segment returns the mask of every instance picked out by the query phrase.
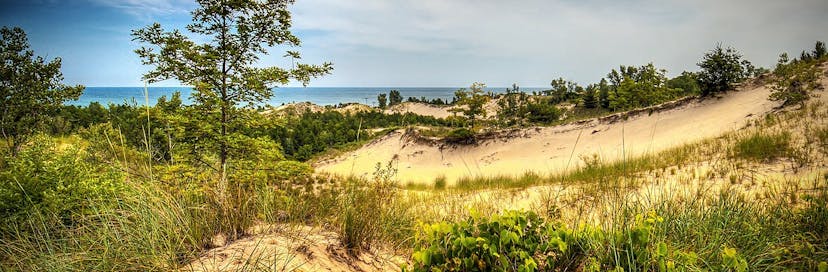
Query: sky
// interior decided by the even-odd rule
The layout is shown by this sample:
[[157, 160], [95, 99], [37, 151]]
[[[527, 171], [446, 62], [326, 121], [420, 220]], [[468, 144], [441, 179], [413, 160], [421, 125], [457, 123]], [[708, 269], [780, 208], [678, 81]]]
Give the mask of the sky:
[[[291, 8], [294, 20], [293, 31], [302, 41], [301, 48], [273, 48], [270, 55], [262, 57], [260, 65], [290, 67], [290, 60], [282, 57], [286, 49], [300, 51], [305, 63], [333, 62], [333, 74], [311, 81], [311, 87], [458, 87], [481, 81], [492, 87], [516, 84], [528, 87], [545, 87], [553, 79], [561, 77], [583, 84], [595, 83], [619, 65], [642, 65], [652, 62], [673, 76], [685, 71], [695, 71], [703, 54], [718, 44], [734, 47], [757, 66], [772, 67], [781, 51], [798, 56], [801, 50], [812, 49], [816, 40], [828, 41], [828, 0], [695, 0], [424, 0], [408, 1], [384, 0], [298, 0]], [[31, 46], [37, 55], [49, 58], [62, 57], [64, 83], [91, 86], [143, 86], [141, 75], [151, 68], [142, 65], [133, 50], [141, 45], [131, 40], [130, 31], [157, 22], [167, 29], [183, 29], [191, 20], [190, 11], [196, 7], [195, 1], [179, 0], [0, 0], [0, 26], [20, 26], [27, 32]], [[179, 82], [168, 80], [150, 86], [180, 86]]]

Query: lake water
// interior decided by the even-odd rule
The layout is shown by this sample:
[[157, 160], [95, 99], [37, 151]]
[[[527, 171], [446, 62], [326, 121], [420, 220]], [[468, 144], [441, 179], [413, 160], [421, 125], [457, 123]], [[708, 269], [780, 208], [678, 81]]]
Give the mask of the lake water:
[[[288, 103], [301, 102], [309, 102], [320, 105], [335, 105], [341, 103], [361, 103], [371, 105], [377, 105], [377, 95], [381, 93], [387, 93], [391, 90], [399, 90], [404, 99], [411, 97], [419, 98], [424, 96], [429, 99], [439, 98], [450, 101], [454, 94], [461, 87], [306, 87], [283, 87], [274, 89], [274, 96], [266, 103], [276, 106]], [[87, 87], [78, 101], [70, 101], [65, 104], [85, 106], [92, 102], [98, 102], [104, 105], [110, 104], [135, 103], [143, 106], [145, 99], [143, 87]], [[180, 91], [185, 102], [189, 103], [189, 96], [193, 88], [185, 87], [148, 87], [149, 103], [153, 106], [159, 97], [164, 96], [170, 97], [175, 91]], [[485, 89], [495, 93], [505, 92], [506, 87], [494, 87]], [[522, 88], [521, 91], [530, 92], [543, 90], [544, 88]]]

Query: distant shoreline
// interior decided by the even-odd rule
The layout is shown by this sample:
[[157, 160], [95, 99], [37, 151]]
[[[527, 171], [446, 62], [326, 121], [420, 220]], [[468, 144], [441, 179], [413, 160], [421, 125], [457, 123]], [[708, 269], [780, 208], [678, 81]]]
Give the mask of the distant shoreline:
[[[410, 97], [434, 99], [439, 98], [450, 101], [454, 96], [454, 92], [463, 87], [279, 87], [274, 89], [274, 96], [262, 104], [277, 106], [290, 103], [307, 102], [323, 106], [353, 103], [359, 103], [376, 106], [378, 93], [387, 93], [391, 90], [399, 90], [404, 99]], [[87, 87], [79, 99], [75, 101], [68, 101], [66, 105], [87, 106], [92, 102], [96, 102], [106, 105], [111, 103], [116, 104], [130, 103], [134, 102], [140, 105], [145, 103], [144, 87]], [[189, 104], [189, 98], [192, 87], [147, 87], [150, 105], [154, 105], [161, 96], [170, 97], [175, 91], [180, 91], [185, 104]], [[549, 89], [545, 87], [522, 87], [520, 90], [528, 93]], [[504, 93], [507, 87], [490, 87], [485, 90], [497, 93]]]

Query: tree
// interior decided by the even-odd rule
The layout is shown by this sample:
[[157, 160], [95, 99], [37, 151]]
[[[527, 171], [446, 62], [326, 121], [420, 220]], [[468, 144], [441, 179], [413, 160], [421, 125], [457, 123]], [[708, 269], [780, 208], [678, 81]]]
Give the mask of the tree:
[[[189, 115], [196, 123], [192, 126], [193, 150], [198, 153], [203, 149], [214, 151], [218, 155], [221, 177], [220, 188], [226, 183], [227, 163], [245, 144], [250, 138], [241, 133], [250, 114], [256, 114], [250, 110], [254, 104], [268, 100], [273, 94], [272, 87], [286, 84], [293, 79], [307, 85], [310, 79], [330, 73], [333, 64], [313, 65], [298, 63], [291, 69], [276, 67], [259, 67], [255, 65], [261, 56], [268, 53], [268, 48], [278, 45], [296, 47], [300, 45], [300, 40], [290, 32], [291, 16], [288, 10], [289, 0], [198, 0], [199, 7], [192, 12], [192, 23], [186, 27], [192, 38], [177, 30], [166, 31], [157, 23], [132, 32], [133, 40], [149, 45], [135, 50], [144, 65], [154, 66], [153, 70], [146, 73], [143, 78], [151, 82], [173, 79], [194, 87], [192, 97], [194, 102]], [[295, 60], [299, 58], [297, 53], [289, 50], [287, 54]]]
[[535, 123], [549, 124], [558, 120], [561, 115], [560, 110], [547, 99], [541, 99], [540, 101], [532, 102], [528, 103], [526, 107], [526, 113], [528, 121]]
[[12, 28], [4, 27], [0, 30], [0, 92], [0, 131], [7, 142], [12, 154], [16, 155], [23, 143], [32, 135], [37, 132], [42, 123], [67, 100], [76, 100], [85, 88], [81, 85], [71, 86], [62, 83], [63, 79], [61, 71], [61, 58], [56, 58], [47, 62], [43, 57], [37, 56], [29, 48], [28, 40], [24, 31], [17, 27]]
[[678, 91], [667, 86], [667, 79], [665, 75], [666, 71], [662, 69], [657, 69], [651, 62], [649, 64], [637, 67], [635, 66], [620, 66], [618, 70], [613, 69], [607, 76], [610, 82], [609, 91], [606, 99], [608, 102], [608, 108], [614, 110], [625, 110], [634, 108], [651, 106], [668, 100], [676, 97]]
[[733, 88], [733, 85], [744, 80], [750, 63], [742, 60], [742, 55], [736, 50], [730, 47], [724, 49], [719, 43], [715, 48], [705, 54], [702, 61], [697, 64], [702, 70], [698, 73], [698, 82], [704, 96], [720, 92], [726, 91]]
[[696, 95], [701, 92], [697, 82], [697, 75], [694, 73], [685, 71], [680, 75], [667, 81], [667, 87], [669, 88], [681, 90], [684, 95]]
[[813, 54], [814, 58], [819, 59], [825, 56], [826, 54], [826, 48], [825, 43], [821, 41], [817, 41], [815, 45], [815, 50], [814, 48]]
[[391, 90], [389, 93], [389, 106], [393, 106], [402, 103], [403, 99], [399, 91], [397, 90]]
[[582, 94], [582, 103], [584, 108], [590, 108], [588, 109], [596, 108], [598, 105], [597, 95], [598, 91], [597, 91], [599, 87], [596, 85], [589, 85]]
[[606, 79], [602, 78], [600, 82], [598, 83], [599, 95], [598, 93], [599, 103], [600, 107], [605, 109], [609, 108], [610, 103], [609, 99], [610, 87]]
[[551, 103], [555, 104], [573, 99], [577, 97], [577, 93], [583, 88], [574, 82], [566, 80], [562, 78], [558, 78], [551, 82], [551, 89], [544, 91], [545, 95], [553, 97]]
[[474, 126], [474, 122], [478, 116], [486, 116], [486, 111], [483, 107], [490, 97], [484, 94], [485, 84], [476, 82], [470, 86], [469, 90], [461, 89], [455, 92], [455, 97], [457, 100], [457, 107], [452, 111], [461, 112], [470, 120], [472, 127]]
[[386, 107], [387, 103], [387, 95], [383, 93], [382, 93], [377, 96], [378, 101], [378, 104], [379, 108], [383, 109]]

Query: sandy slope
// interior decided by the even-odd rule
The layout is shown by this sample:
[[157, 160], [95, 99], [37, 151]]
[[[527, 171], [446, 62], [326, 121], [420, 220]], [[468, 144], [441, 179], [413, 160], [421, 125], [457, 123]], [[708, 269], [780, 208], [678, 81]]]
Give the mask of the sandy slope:
[[444, 118], [455, 115], [449, 111], [452, 108], [447, 106], [442, 107], [423, 103], [405, 102], [398, 105], [395, 105], [383, 111], [387, 114], [400, 113], [405, 113], [410, 112], [419, 115], [428, 116], [432, 116], [436, 118]]
[[266, 226], [262, 225], [252, 229], [252, 236], [235, 241], [231, 244], [213, 249], [207, 252], [200, 258], [180, 269], [182, 271], [400, 271], [398, 264], [405, 263], [405, 259], [395, 255], [378, 251], [361, 253], [357, 256], [350, 254], [340, 246], [335, 233], [304, 226], [270, 225]]
[[[760, 117], [779, 104], [767, 99], [770, 91], [766, 86], [756, 87], [746, 87], [739, 91], [730, 92], [723, 97], [691, 102], [673, 109], [650, 114], [644, 113], [624, 121], [610, 122], [591, 121], [584, 124], [572, 124], [553, 127], [525, 129], [510, 137], [486, 141], [473, 146], [445, 147], [412, 142], [399, 131], [336, 159], [320, 162], [317, 166], [318, 171], [344, 175], [370, 175], [378, 162], [384, 163], [395, 159], [400, 181], [431, 184], [436, 177], [445, 176], [450, 184], [460, 177], [466, 176], [520, 175], [528, 171], [543, 173], [556, 172], [576, 167], [581, 161], [580, 156], [598, 154], [606, 161], [621, 158], [622, 154], [633, 156], [649, 152], [655, 152], [686, 143], [720, 135], [724, 132], [744, 126], [748, 120]], [[422, 105], [406, 105], [410, 107], [418, 107]]]

